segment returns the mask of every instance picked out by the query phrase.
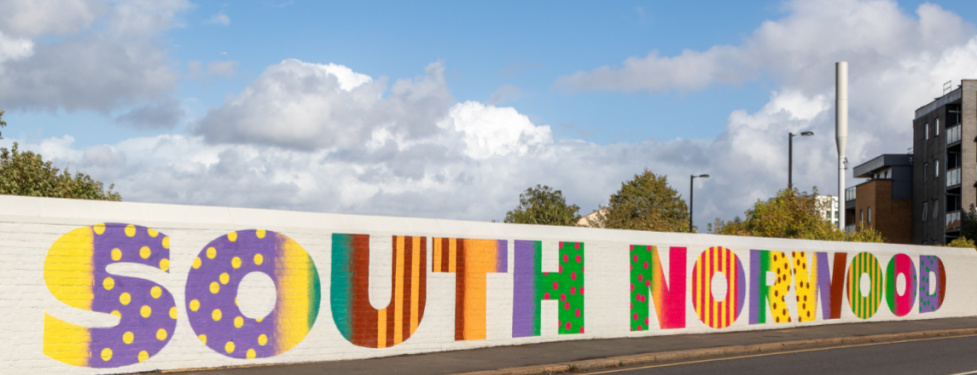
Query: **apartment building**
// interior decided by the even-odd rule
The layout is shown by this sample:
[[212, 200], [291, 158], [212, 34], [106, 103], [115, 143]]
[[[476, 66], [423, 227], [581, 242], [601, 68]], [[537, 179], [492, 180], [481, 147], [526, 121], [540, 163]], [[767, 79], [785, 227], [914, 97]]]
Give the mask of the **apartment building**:
[[853, 232], [860, 226], [877, 229], [888, 243], [898, 243], [909, 244], [913, 243], [913, 224], [912, 220], [913, 200], [913, 156], [905, 154], [884, 154], [855, 167], [853, 171], [853, 177], [868, 179], [855, 186], [847, 188], [845, 193], [846, 231]]
[[913, 186], [912, 229], [912, 242], [916, 244], [946, 244], [960, 234], [962, 212], [977, 201], [977, 112], [977, 80], [963, 80], [957, 88], [916, 110], [913, 122], [913, 145], [912, 182]]

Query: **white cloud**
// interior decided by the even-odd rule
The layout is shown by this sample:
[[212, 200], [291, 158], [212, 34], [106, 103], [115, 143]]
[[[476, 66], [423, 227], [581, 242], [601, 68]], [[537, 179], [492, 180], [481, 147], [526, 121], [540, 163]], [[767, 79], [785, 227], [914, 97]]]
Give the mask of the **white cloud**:
[[[8, 1], [1, 3], [0, 33], [0, 104], [6, 109], [28, 109], [65, 110], [89, 109], [107, 113], [119, 107], [159, 99], [174, 88], [177, 75], [170, 67], [160, 32], [176, 24], [176, 15], [192, 5], [182, 0], [163, 1], [135, 1], [115, 3], [76, 1], [44, 1], [34, 2]], [[59, 35], [57, 39], [35, 42], [32, 38], [40, 38]]]
[[[787, 131], [811, 130], [817, 135], [794, 140], [794, 184], [802, 189], [817, 185], [823, 193], [834, 193], [836, 167], [833, 131], [833, 62], [845, 58], [851, 65], [849, 157], [853, 166], [881, 153], [902, 153], [910, 144], [912, 111], [939, 94], [942, 82], [972, 75], [977, 62], [977, 43], [972, 26], [934, 5], [921, 5], [914, 19], [887, 1], [836, 1], [824, 7], [821, 2], [789, 2], [786, 17], [761, 24], [742, 45], [687, 54], [711, 69], [709, 80], [644, 77], [655, 72], [608, 70], [637, 82], [665, 82], [633, 88], [652, 91], [707, 86], [716, 82], [737, 82], [759, 74], [770, 74], [777, 86], [766, 105], [757, 110], [731, 112], [724, 131], [715, 139], [643, 140], [602, 146], [578, 140], [553, 140], [549, 126], [536, 124], [514, 109], [475, 102], [455, 103], [444, 80], [442, 63], [430, 64], [422, 76], [388, 85], [387, 77], [372, 78], [344, 66], [288, 60], [268, 67], [252, 84], [207, 113], [190, 135], [159, 135], [85, 149], [76, 148], [67, 138], [49, 139], [23, 147], [44, 150], [61, 166], [71, 164], [106, 182], [115, 182], [126, 200], [257, 207], [333, 212], [487, 220], [500, 218], [517, 203], [519, 191], [539, 183], [560, 189], [586, 211], [595, 208], [643, 167], [672, 177], [670, 183], [687, 197], [687, 175], [709, 173], [712, 178], [696, 182], [696, 219], [701, 230], [713, 217], [732, 218], [758, 199], [766, 199], [787, 185]], [[723, 59], [736, 55], [745, 63], [730, 70]], [[658, 65], [680, 70], [682, 64], [667, 62]]]
[[268, 68], [240, 94], [229, 97], [222, 107], [210, 110], [193, 130], [210, 142], [229, 143], [254, 143], [308, 150], [323, 148], [344, 148], [362, 144], [376, 132], [387, 132], [397, 139], [419, 139], [433, 136], [437, 131], [436, 123], [447, 113], [451, 98], [444, 80], [442, 63], [433, 63], [426, 68], [425, 75], [414, 80], [398, 80], [388, 90], [386, 77], [376, 80], [343, 66], [315, 64], [289, 59]]
[[549, 126], [534, 126], [527, 116], [520, 114], [512, 107], [502, 108], [491, 106], [486, 106], [477, 102], [468, 101], [454, 105], [447, 118], [439, 123], [440, 127], [461, 132], [465, 143], [465, 155], [477, 160], [483, 160], [495, 155], [505, 156], [510, 153], [521, 156], [548, 145], [552, 143], [552, 135]]
[[503, 102], [507, 101], [516, 100], [521, 97], [521, 90], [517, 86], [510, 84], [505, 84], [495, 91], [490, 97], [487, 102], [487, 104], [492, 105], [497, 105]]
[[0, 27], [0, 32], [15, 36], [28, 38], [45, 35], [68, 35], [76, 33], [91, 26], [98, 16], [107, 11], [107, 7], [102, 2], [85, 0], [0, 0]]
[[33, 53], [34, 44], [29, 39], [21, 38], [9, 37], [0, 32], [0, 64], [9, 60], [18, 60], [30, 57]]
[[713, 84], [736, 84], [755, 79], [765, 73], [784, 85], [810, 89], [821, 89], [834, 83], [823, 78], [835, 61], [847, 60], [855, 64], [852, 68], [867, 71], [891, 66], [893, 61], [923, 54], [938, 54], [945, 49], [967, 41], [974, 33], [974, 27], [954, 14], [928, 2], [917, 9], [917, 19], [905, 14], [893, 0], [834, 0], [812, 1], [793, 0], [784, 3], [785, 17], [776, 21], [766, 21], [738, 46], [718, 45], [703, 51], [686, 50], [676, 56], [661, 56], [654, 50], [644, 57], [627, 58], [620, 67], [604, 66], [588, 72], [581, 71], [558, 79], [556, 85], [573, 90], [608, 90], [666, 92], [671, 90], [692, 91], [704, 89]]
[[222, 61], [212, 62], [207, 65], [207, 76], [233, 77], [236, 72], [237, 67], [240, 65], [237, 61], [230, 60], [228, 61]]
[[216, 24], [224, 26], [229, 26], [231, 22], [230, 18], [222, 11], [209, 18], [206, 22], [212, 24]]

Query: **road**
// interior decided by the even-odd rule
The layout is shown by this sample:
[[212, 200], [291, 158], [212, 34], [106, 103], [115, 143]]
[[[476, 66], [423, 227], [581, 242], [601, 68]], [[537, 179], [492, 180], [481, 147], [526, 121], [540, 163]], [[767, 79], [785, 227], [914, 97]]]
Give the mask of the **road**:
[[861, 375], [880, 374], [977, 374], [977, 335], [963, 337], [931, 339], [885, 344], [874, 344], [823, 349], [817, 349], [680, 363], [588, 372], [580, 374], [643, 375], [716, 374], [730, 375], [735, 374], [857, 374]]

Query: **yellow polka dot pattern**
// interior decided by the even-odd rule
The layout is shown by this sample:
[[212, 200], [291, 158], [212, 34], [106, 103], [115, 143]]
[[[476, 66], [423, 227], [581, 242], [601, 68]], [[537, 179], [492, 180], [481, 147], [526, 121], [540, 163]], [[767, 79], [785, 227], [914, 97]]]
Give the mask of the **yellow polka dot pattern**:
[[190, 303], [190, 307], [191, 311], [195, 312], [198, 311], [199, 307], [200, 307], [200, 303], [197, 299], [193, 299]]
[[255, 353], [254, 349], [248, 349], [246, 356], [247, 359], [254, 359], [256, 356], [256, 351]]
[[220, 285], [219, 283], [215, 281], [210, 284], [210, 291], [212, 294], [216, 294], [218, 293], [220, 289]]
[[235, 232], [231, 232], [227, 234], [227, 237], [230, 242], [235, 242], [237, 238], [237, 233]]
[[267, 335], [263, 334], [261, 334], [258, 338], [258, 344], [262, 346], [265, 346], [267, 343], [268, 339]]
[[193, 269], [199, 269], [199, 268], [202, 264], [200, 257], [196, 257], [192, 265]]
[[[142, 276], [110, 275], [107, 271], [117, 262], [135, 263], [169, 272], [169, 251], [162, 245], [166, 236], [156, 230], [132, 224], [118, 223], [101, 223], [70, 231], [51, 246], [45, 260], [44, 278], [50, 290], [52, 285], [63, 286], [71, 295], [70, 299], [62, 298], [56, 289], [52, 291], [55, 298], [73, 306], [69, 301], [87, 300], [82, 309], [113, 316], [118, 321], [110, 327], [78, 327], [66, 322], [51, 323], [51, 318], [45, 319], [44, 352], [48, 357], [77, 366], [104, 368], [118, 368], [147, 360], [167, 344], [176, 325], [176, 308], [172, 296], [159, 285]], [[69, 250], [79, 271], [67, 272], [65, 267], [51, 270], [49, 259], [62, 259]], [[82, 281], [82, 288], [90, 294], [79, 295], [70, 288]], [[83, 335], [73, 333], [67, 327], [83, 330]], [[155, 335], [158, 340], [150, 340]]]
[[232, 260], [232, 266], [235, 270], [236, 269], [240, 268], [241, 264], [241, 259], [238, 257], [233, 257]]
[[233, 353], [235, 349], [235, 344], [232, 342], [234, 341], [228, 341], [225, 346], [225, 350], [228, 354]]
[[234, 319], [234, 325], [236, 328], [240, 328], [243, 326], [244, 322], [243, 317], [239, 316]]
[[226, 285], [229, 281], [229, 277], [228, 273], [225, 272], [220, 275], [219, 278], [220, 283]]
[[220, 309], [214, 309], [212, 313], [212, 319], [215, 321], [220, 321], [222, 317], [222, 313]]
[[266, 234], [266, 230], [260, 229], [259, 229], [255, 231], [255, 233], [257, 238], [262, 239], [264, 238]]
[[209, 259], [213, 259], [216, 257], [217, 253], [216, 249], [213, 247], [209, 247], [206, 251], [207, 258]]
[[254, 263], [257, 265], [261, 265], [263, 262], [263, 258], [262, 254], [256, 254], [254, 257]]
[[198, 334], [198, 339], [204, 343], [205, 345], [207, 342], [207, 336], [204, 334], [200, 334], [199, 336]]
[[816, 261], [809, 263], [806, 252], [792, 252], [792, 270], [795, 288], [796, 306], [800, 322], [813, 321], [816, 319], [817, 300], [816, 291], [818, 280], [817, 265]]

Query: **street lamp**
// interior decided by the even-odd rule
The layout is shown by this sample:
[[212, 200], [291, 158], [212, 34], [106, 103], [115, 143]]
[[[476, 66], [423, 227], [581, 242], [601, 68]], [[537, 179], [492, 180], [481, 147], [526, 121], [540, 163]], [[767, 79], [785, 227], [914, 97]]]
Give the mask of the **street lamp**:
[[690, 175], [690, 192], [689, 209], [690, 213], [689, 224], [689, 233], [692, 233], [693, 229], [693, 199], [694, 185], [693, 183], [695, 178], [707, 178], [711, 177], [707, 174], [702, 174], [697, 176], [695, 175]]
[[810, 131], [804, 131], [799, 134], [789, 133], [789, 159], [788, 182], [788, 188], [792, 190], [792, 138], [797, 135], [804, 136], [812, 136], [815, 134]]

